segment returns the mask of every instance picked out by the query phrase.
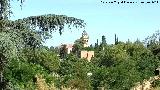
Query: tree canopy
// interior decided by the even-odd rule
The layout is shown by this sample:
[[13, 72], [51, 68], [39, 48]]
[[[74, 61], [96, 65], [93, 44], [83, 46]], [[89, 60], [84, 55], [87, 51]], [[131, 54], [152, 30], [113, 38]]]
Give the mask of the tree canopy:
[[[65, 15], [59, 15], [51, 14], [36, 16], [31, 16], [13, 21], [9, 19], [11, 12], [11, 5], [10, 0], [1, 0], [0, 5], [0, 68], [0, 80], [1, 90], [33, 90], [37, 89], [39, 90], [43, 89], [48, 90], [67, 88], [82, 90], [98, 90], [98, 88], [103, 88], [111, 90], [130, 90], [131, 87], [135, 86], [135, 83], [140, 82], [151, 77], [155, 76], [154, 72], [160, 65], [159, 32], [154, 33], [153, 36], [147, 37], [143, 44], [139, 39], [135, 42], [120, 42], [115, 34], [115, 44], [107, 44], [105, 36], [102, 36], [102, 42], [99, 46], [98, 38], [94, 46], [83, 48], [83, 44], [80, 39], [76, 39], [72, 53], [66, 54], [65, 47], [61, 49], [52, 47], [43, 46], [42, 43], [43, 42], [51, 37], [53, 32], [58, 31], [61, 35], [63, 30], [65, 26], [71, 27], [82, 28], [86, 26], [84, 20], [78, 19], [74, 17], [69, 17]], [[79, 58], [78, 55], [80, 50], [91, 50], [95, 51], [95, 57], [89, 62], [85, 59]], [[160, 82], [154, 82], [154, 86], [160, 86]], [[62, 50], [63, 59], [58, 56]], [[24, 0], [17, 0], [22, 5]]]
[[[69, 17], [65, 15], [59, 15], [51, 14], [36, 16], [30, 16], [26, 18], [20, 19], [13, 21], [14, 20], [9, 20], [10, 14], [12, 13], [11, 8], [11, 1], [9, 0], [2, 0], [0, 3], [0, 48], [0, 55], [1, 77], [1, 84], [4, 80], [3, 79], [3, 75], [4, 69], [7, 65], [8, 69], [10, 65], [10, 62], [14, 61], [13, 60], [13, 58], [17, 58], [15, 59], [19, 61], [17, 62], [20, 63], [22, 59], [20, 58], [25, 55], [29, 52], [23, 52], [26, 50], [32, 53], [34, 58], [39, 54], [37, 53], [41, 54], [44, 53], [44, 56], [39, 56], [34, 60], [35, 59], [30, 58], [25, 60], [29, 61], [33, 60], [35, 64], [35, 60], [37, 60], [36, 62], [38, 65], [38, 63], [46, 68], [49, 68], [46, 70], [53, 71], [51, 68], [52, 67], [56, 68], [55, 67], [54, 65], [55, 65], [56, 61], [54, 62], [53, 58], [56, 57], [51, 55], [53, 53], [49, 52], [45, 53], [46, 52], [36, 52], [37, 48], [41, 48], [40, 47], [45, 40], [51, 37], [52, 32], [56, 31], [58, 30], [61, 36], [64, 26], [68, 25], [68, 28], [74, 27], [78, 28], [82, 28], [86, 26], [85, 25], [84, 20], [78, 19], [73, 17]], [[16, 0], [20, 2], [20, 6], [21, 5], [23, 4], [23, 0]], [[53, 60], [53, 63], [51, 63], [50, 64], [48, 60], [46, 61], [44, 60], [49, 59], [52, 61]], [[49, 54], [47, 58], [45, 54]], [[39, 58], [40, 61], [38, 61], [38, 58]]]

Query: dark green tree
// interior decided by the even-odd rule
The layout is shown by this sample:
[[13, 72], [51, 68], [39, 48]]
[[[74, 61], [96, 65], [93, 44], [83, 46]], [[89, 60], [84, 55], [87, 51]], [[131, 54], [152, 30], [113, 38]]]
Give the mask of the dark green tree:
[[118, 43], [118, 38], [115, 33], [115, 45], [119, 44]]
[[62, 45], [62, 47], [60, 49], [60, 55], [61, 59], [62, 59], [66, 58], [67, 52], [67, 50], [66, 45]]
[[35, 55], [28, 49], [23, 51], [24, 55], [24, 56], [18, 58], [14, 58], [9, 62], [8, 63], [8, 67], [5, 68], [5, 70], [4, 75], [6, 80], [9, 80], [9, 88], [7, 89], [18, 90], [26, 89], [35, 90], [36, 86], [35, 87], [36, 78], [35, 80], [37, 74], [42, 74], [44, 76], [45, 80], [48, 84], [51, 84], [56, 81], [56, 77], [52, 75], [54, 74], [52, 73], [56, 74], [60, 64], [59, 59], [56, 55], [56, 54], [51, 51], [48, 51], [45, 47], [34, 50], [36, 51], [36, 55]]
[[132, 87], [133, 87], [136, 82], [140, 82], [146, 79], [155, 75], [154, 72], [157, 67], [158, 67], [159, 63], [159, 61], [156, 56], [153, 55], [151, 51], [146, 48], [143, 44], [143, 43], [138, 42], [140, 43], [134, 42], [136, 43], [129, 42], [125, 43], [120, 43], [116, 45], [107, 45], [104, 50], [97, 51], [99, 52], [94, 54], [96, 55], [92, 61], [93, 64], [97, 66], [97, 70], [94, 70], [93, 79], [92, 83], [94, 88], [101, 87], [107, 86], [106, 87], [107, 89], [116, 90], [128, 90]]
[[75, 40], [73, 47], [73, 48], [72, 52], [76, 55], [79, 56], [80, 54], [80, 52], [83, 48], [83, 44], [82, 39], [79, 39]]
[[91, 43], [90, 47], [93, 48], [93, 45]]
[[[58, 30], [61, 35], [63, 30], [65, 25], [68, 25], [69, 28], [73, 26], [74, 27], [81, 28], [85, 26], [85, 24], [83, 20], [72, 17], [70, 17], [63, 15], [58, 15], [52, 14], [36, 16], [31, 16], [26, 18], [15, 20], [16, 21], [9, 20], [10, 15], [12, 11], [11, 10], [11, 1], [9, 0], [2, 0], [0, 3], [1, 8], [0, 9], [0, 69], [0, 80], [1, 86], [4, 82], [3, 77], [4, 67], [8, 65], [7, 64], [13, 58], [19, 58], [22, 53], [22, 50], [25, 48], [29, 48], [33, 50], [34, 53], [35, 51], [35, 49], [39, 47], [46, 39], [50, 38], [53, 31]], [[24, 0], [20, 0], [20, 2], [22, 5], [23, 1]], [[38, 30], [35, 28], [39, 27], [39, 29]], [[3, 86], [0, 88], [4, 88]], [[32, 54], [35, 55], [35, 54], [36, 53]]]
[[99, 45], [98, 38], [97, 40], [97, 47]]
[[71, 54], [67, 56], [66, 60], [65, 60], [61, 62], [61, 66], [59, 72], [61, 84], [62, 85], [67, 87], [76, 88], [80, 90], [88, 89], [91, 90], [88, 88], [91, 88], [89, 76], [88, 78], [87, 73], [89, 73], [90, 69], [89, 64], [87, 61], [88, 60], [78, 58], [78, 57], [72, 54]]
[[104, 35], [102, 37], [102, 44], [106, 44], [106, 39]]
[[146, 38], [145, 39], [143, 42], [144, 42], [145, 46], [148, 46], [146, 47], [152, 51], [154, 55], [156, 55], [159, 59], [160, 61], [160, 40], [159, 42], [160, 38], [160, 32], [158, 31], [155, 32], [155, 34], [154, 32], [152, 36], [149, 36]]

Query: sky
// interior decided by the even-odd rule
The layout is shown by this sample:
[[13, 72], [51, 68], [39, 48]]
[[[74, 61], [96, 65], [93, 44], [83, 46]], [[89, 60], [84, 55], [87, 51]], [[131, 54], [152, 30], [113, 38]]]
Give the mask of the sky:
[[[50, 14], [65, 15], [78, 18], [84, 20], [87, 24], [85, 28], [81, 29], [77, 29], [73, 28], [70, 30], [67, 28], [64, 29], [64, 31], [61, 36], [59, 35], [58, 31], [54, 33], [53, 32], [53, 37], [45, 42], [44, 45], [49, 46], [57, 46], [61, 45], [61, 43], [65, 44], [74, 43], [75, 40], [80, 38], [83, 31], [84, 30], [86, 30], [89, 36], [89, 44], [94, 44], [98, 38], [100, 43], [102, 35], [106, 36], [106, 40], [108, 44], [110, 44], [114, 43], [114, 34], [118, 34], [117, 35], [120, 41], [126, 42], [129, 38], [130, 41], [134, 41], [138, 39], [143, 40], [148, 36], [151, 36], [155, 31], [159, 30], [160, 26], [160, 0], [159, 3], [144, 3], [142, 4], [140, 0], [136, 0], [132, 1], [132, 0], [129, 1], [136, 2], [138, 3], [119, 3], [121, 4], [113, 3], [102, 3], [101, 0], [49, 0], [26, 0], [23, 4], [22, 9], [19, 7], [20, 3], [19, 3], [15, 0], [11, 2], [13, 13], [13, 14], [10, 19], [13, 20], [24, 18], [26, 17], [39, 15]], [[102, 0], [104, 2], [108, 2], [113, 1], [115, 0]], [[123, 0], [116, 0], [116, 2], [120, 2]], [[150, 0], [143, 0], [141, 1], [147, 2]], [[125, 0], [128, 1], [130, 0]]]

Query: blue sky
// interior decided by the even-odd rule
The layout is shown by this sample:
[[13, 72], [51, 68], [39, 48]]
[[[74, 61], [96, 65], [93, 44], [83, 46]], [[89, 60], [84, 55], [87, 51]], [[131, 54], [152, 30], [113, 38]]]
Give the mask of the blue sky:
[[[12, 4], [13, 13], [14, 13], [11, 18], [13, 20], [30, 16], [40, 15], [47, 14], [54, 14], [65, 15], [74, 17], [82, 19], [87, 23], [85, 30], [86, 30], [90, 37], [89, 42], [89, 44], [95, 43], [98, 38], [100, 42], [101, 40], [101, 36], [104, 35], [106, 36], [107, 43], [111, 44], [114, 43], [114, 34], [116, 33], [120, 41], [127, 41], [129, 38], [131, 41], [135, 41], [138, 37], [141, 40], [150, 35], [156, 31], [160, 28], [160, 0], [159, 3], [149, 4], [143, 4], [139, 3], [135, 4], [119, 4], [119, 5], [115, 3], [113, 4], [105, 4], [101, 2], [101, 0], [66, 0], [26, 0], [21, 11], [21, 9], [16, 1], [13, 1]], [[84, 29], [76, 30], [78, 29], [72, 28], [72, 30], [68, 30], [66, 27], [62, 35], [60, 36], [58, 32], [53, 33], [53, 38], [50, 38], [52, 39], [46, 41], [45, 45], [49, 46], [57, 46], [61, 44], [62, 43], [72, 43], [77, 39], [81, 37], [81, 34]], [[107, 2], [115, 0], [102, 0]], [[147, 0], [143, 0], [141, 1], [147, 2]], [[118, 1], [116, 2], [120, 1], [122, 0], [116, 0]]]

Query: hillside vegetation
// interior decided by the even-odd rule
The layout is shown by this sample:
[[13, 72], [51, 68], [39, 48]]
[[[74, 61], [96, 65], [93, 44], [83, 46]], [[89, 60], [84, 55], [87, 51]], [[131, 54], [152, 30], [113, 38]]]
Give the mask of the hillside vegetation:
[[[63, 30], [65, 26], [72, 27], [81, 28], [85, 27], [85, 23], [83, 20], [72, 17], [69, 17], [65, 15], [58, 15], [52, 14], [36, 16], [30, 16], [26, 18], [20, 19], [13, 21], [9, 19], [11, 13], [10, 0], [1, 0], [0, 5], [3, 8], [0, 8], [0, 90], [46, 90], [65, 89], [69, 88], [73, 90], [73, 89], [84, 90], [96, 90], [102, 87], [109, 90], [129, 90], [138, 82], [143, 82], [143, 80], [155, 76], [155, 71], [160, 65], [160, 36], [159, 32], [154, 33], [153, 36], [147, 37], [143, 42], [138, 40], [134, 42], [129, 41], [125, 42], [118, 41], [117, 36], [115, 39], [115, 44], [107, 44], [106, 41], [105, 36], [102, 36], [102, 40], [99, 45], [98, 41], [93, 45], [87, 48], [82, 48], [81, 43], [75, 41], [74, 49], [70, 54], [66, 54], [65, 49], [60, 50], [53, 47], [49, 48], [41, 44], [46, 40], [50, 38], [53, 32], [58, 30], [61, 36]], [[83, 58], [78, 58], [79, 52], [84, 49], [87, 50], [91, 50], [95, 51], [95, 55], [90, 62]], [[153, 87], [157, 87], [157, 90], [160, 86], [160, 81], [153, 82]], [[23, 0], [17, 0], [17, 2], [23, 3]], [[87, 74], [91, 72], [93, 74]], [[58, 56], [59, 53], [61, 57]]]

